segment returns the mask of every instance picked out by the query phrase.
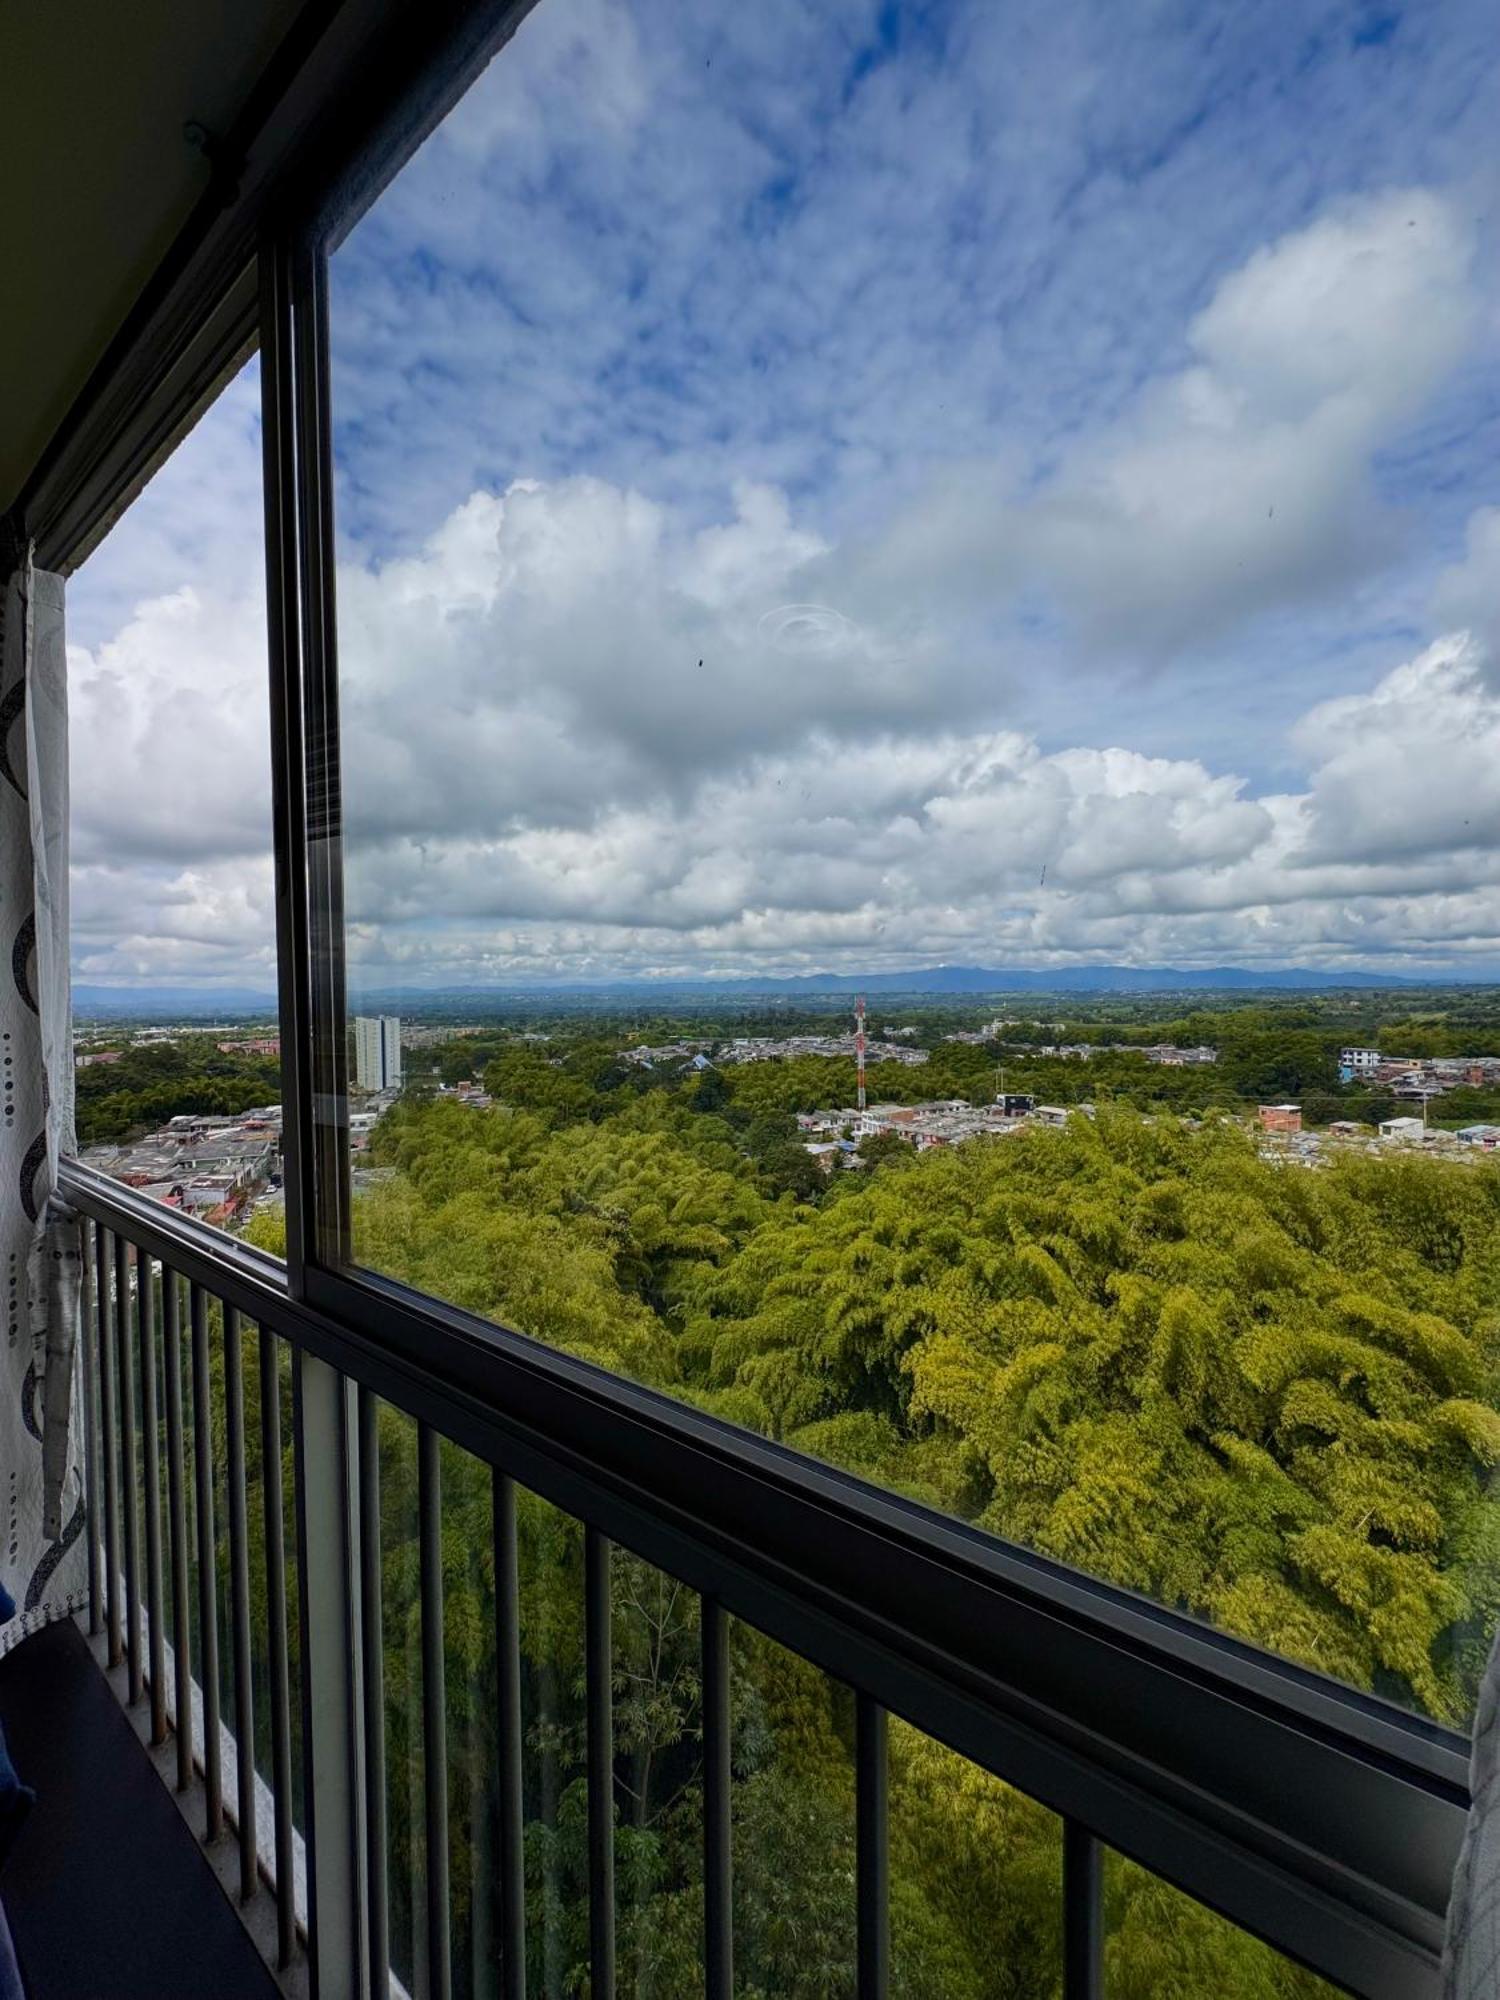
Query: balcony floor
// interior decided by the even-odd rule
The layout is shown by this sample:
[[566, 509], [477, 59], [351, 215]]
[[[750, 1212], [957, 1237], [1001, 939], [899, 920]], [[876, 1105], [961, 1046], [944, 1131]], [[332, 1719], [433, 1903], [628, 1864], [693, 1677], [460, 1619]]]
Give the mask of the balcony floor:
[[0, 1717], [18, 1770], [37, 1792], [37, 1804], [22, 1827], [0, 1884], [29, 2000], [204, 2000], [281, 2000], [278, 1987], [216, 1877], [209, 1858], [168, 1791], [79, 1631], [69, 1620], [39, 1631], [0, 1661]]

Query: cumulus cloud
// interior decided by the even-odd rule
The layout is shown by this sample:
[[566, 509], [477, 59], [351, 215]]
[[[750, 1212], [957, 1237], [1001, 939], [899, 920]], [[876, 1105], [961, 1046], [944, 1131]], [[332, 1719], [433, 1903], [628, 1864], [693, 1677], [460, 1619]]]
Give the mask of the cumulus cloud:
[[114, 636], [94, 648], [69, 645], [74, 861], [84, 867], [116, 861], [186, 864], [196, 858], [247, 860], [266, 852], [269, 824], [268, 678], [263, 598], [187, 585], [137, 604]]
[[[800, 652], [779, 655], [760, 608], [808, 558], [782, 504], [752, 490], [724, 526], [686, 537], [641, 498], [586, 484], [473, 498], [417, 559], [340, 577], [349, 639], [344, 727], [351, 968], [356, 983], [914, 963], [935, 958], [1047, 963], [1083, 955], [1185, 962], [1458, 962], [1500, 948], [1500, 695], [1486, 683], [1482, 644], [1463, 634], [1434, 643], [1364, 690], [1315, 705], [1295, 722], [1288, 745], [1307, 775], [1299, 790], [1260, 792], [1246, 775], [1119, 745], [1046, 748], [1027, 729], [999, 724], [962, 730], [857, 703], [872, 638], [826, 632], [807, 606], [788, 602]], [[216, 662], [221, 708], [200, 699], [206, 646], [237, 610], [181, 591], [142, 606], [114, 643], [73, 661], [85, 723], [76, 740], [81, 976], [269, 976], [271, 919], [263, 745], [252, 741], [256, 647]], [[680, 623], [676, 653], [663, 646], [661, 620]]]
[[[1120, 748], [1047, 752], [1022, 732], [876, 740], [860, 745], [823, 738], [702, 782], [686, 801], [609, 806], [588, 827], [529, 827], [495, 839], [455, 841], [441, 856], [392, 841], [361, 854], [353, 869], [367, 965], [501, 963], [557, 971], [621, 970], [644, 963], [673, 970], [1005, 957], [1042, 961], [1097, 952], [1134, 959], [1271, 961], [1279, 955], [1335, 965], [1363, 958], [1500, 949], [1500, 855], [1495, 848], [1500, 702], [1484, 688], [1473, 644], [1455, 638], [1396, 668], [1370, 690], [1311, 710], [1295, 734], [1311, 766], [1306, 791], [1255, 797], [1244, 778]], [[1418, 730], [1409, 766], [1391, 748]]]
[[[1466, 369], [1494, 369], [1483, 205], [1462, 177], [1476, 130], [1460, 35], [1382, 67], [1333, 38], [1289, 72], [1276, 10], [1156, 38], [1068, 0], [1020, 23], [975, 7], [941, 33], [896, 35], [873, 0], [705, 17], [690, 5], [651, 35], [621, 0], [552, 0], [337, 252], [331, 270], [348, 908], [354, 984], [934, 962], [1499, 963], [1500, 521], [1453, 414]], [[213, 413], [77, 582], [72, 636], [79, 976], [268, 984], [273, 952], [254, 380]]]
[[1375, 453], [1416, 416], [1465, 350], [1476, 323], [1472, 233], [1451, 202], [1416, 188], [1345, 204], [1260, 250], [1222, 280], [1185, 332], [1190, 365], [1149, 382], [1114, 422], [1079, 442], [1040, 480], [974, 463], [942, 472], [918, 504], [900, 515], [869, 554], [855, 549], [829, 559], [832, 575], [851, 567], [856, 591], [877, 601], [986, 600], [1027, 585], [1083, 636], [1092, 654], [1126, 650], [1160, 664], [1190, 644], [1215, 641], [1236, 624], [1308, 598], [1332, 598], [1397, 550], [1401, 524], [1375, 492]]
[[1490, 506], [1475, 510], [1466, 525], [1464, 558], [1444, 571], [1437, 584], [1433, 611], [1442, 625], [1469, 629], [1480, 643], [1481, 655], [1493, 680], [1500, 685], [1500, 507]]

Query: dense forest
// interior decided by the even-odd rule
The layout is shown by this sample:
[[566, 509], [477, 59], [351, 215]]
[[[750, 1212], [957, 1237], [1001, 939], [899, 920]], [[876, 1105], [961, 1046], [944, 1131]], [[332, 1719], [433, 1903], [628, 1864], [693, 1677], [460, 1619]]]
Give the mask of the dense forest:
[[74, 1087], [78, 1144], [85, 1147], [118, 1141], [183, 1113], [230, 1115], [280, 1100], [281, 1082], [279, 1059], [220, 1049], [214, 1035], [197, 1033], [176, 1040], [122, 1045], [115, 1060], [90, 1062], [77, 1071]]
[[[585, 1032], [558, 1047], [477, 1039], [463, 1053], [498, 1101], [486, 1111], [414, 1092], [381, 1121], [372, 1152], [390, 1177], [357, 1200], [353, 1234], [361, 1262], [1450, 1722], [1467, 1717], [1500, 1584], [1500, 1514], [1491, 1495], [1500, 1446], [1500, 1171], [1422, 1158], [1342, 1158], [1314, 1172], [1267, 1163], [1235, 1124], [1156, 1117], [1104, 1101], [1095, 1120], [922, 1157], [903, 1152], [825, 1183], [795, 1141], [792, 1107], [831, 1099], [825, 1078], [794, 1062], [655, 1083]], [[852, 1705], [847, 1693], [746, 1627], [734, 1628], [737, 1985], [744, 1994], [816, 2000], [853, 1991]], [[907, 1728], [892, 1734], [895, 1989], [906, 1996], [1050, 1996], [1059, 1992], [1060, 1832], [1048, 1813]], [[689, 1593], [624, 1555], [614, 1572], [621, 1991], [674, 1997], [695, 1987], [701, 1910], [696, 1604]], [[581, 1543], [574, 1523], [522, 1496], [529, 1991], [548, 1996], [586, 1993]], [[444, 1458], [451, 1817], [459, 1992], [495, 1991], [493, 1662], [488, 1473], [453, 1449]], [[408, 1979], [420, 1975], [422, 1888], [414, 1435], [390, 1410], [382, 1421], [393, 1960]], [[1318, 1983], [1124, 1862], [1108, 1873], [1108, 1991], [1128, 2000], [1312, 1995]], [[938, 1096], [938, 1064], [994, 1066], [985, 1050], [953, 1044], [924, 1071], [878, 1071]]]
[[[1500, 1014], [1492, 999], [1461, 992], [1436, 1009], [1382, 1019], [1374, 1002], [1314, 996], [1172, 1010], [1119, 998], [1080, 1008], [1077, 995], [1061, 996], [1059, 1018], [1034, 1018], [1038, 1001], [1028, 995], [1023, 1018], [1007, 1018], [1003, 998], [979, 1008], [919, 1006], [872, 1013], [870, 1095], [893, 1101], [958, 1097], [981, 1103], [994, 1095], [998, 1082], [1049, 1103], [1122, 1102], [1145, 1111], [1243, 1111], [1261, 1102], [1298, 1100], [1311, 1127], [1348, 1117], [1371, 1125], [1405, 1108], [1386, 1089], [1339, 1081], [1339, 1052], [1348, 1043], [1378, 1045], [1390, 1056], [1500, 1055]], [[721, 1018], [689, 1014], [581, 1024], [547, 1016], [536, 1041], [496, 1025], [449, 1040], [436, 1051], [431, 1075], [449, 1085], [499, 1064], [496, 1079], [506, 1101], [586, 1115], [598, 1089], [616, 1094], [662, 1081], [661, 1073], [630, 1069], [618, 1052], [633, 1043], [668, 1043], [687, 1034], [722, 1042], [735, 1035], [848, 1032], [850, 1015], [784, 1010]], [[806, 1057], [723, 1071], [724, 1099], [743, 1109], [806, 1111], [848, 1104], [852, 1079], [847, 1059]], [[1475, 1087], [1453, 1090], [1428, 1109], [1433, 1123], [1445, 1126], [1500, 1119], [1500, 1089]], [[1152, 1043], [1214, 1047], [1218, 1062], [1188, 1069], [1148, 1065], [1138, 1051]], [[920, 1068], [881, 1061], [880, 1022], [894, 1017], [929, 1058]], [[972, 1032], [994, 1019], [998, 1007], [1003, 1028], [985, 1043], [948, 1041], [954, 1029]], [[1043, 1056], [1043, 1046], [1088, 1043], [1096, 1052], [1089, 1061]]]

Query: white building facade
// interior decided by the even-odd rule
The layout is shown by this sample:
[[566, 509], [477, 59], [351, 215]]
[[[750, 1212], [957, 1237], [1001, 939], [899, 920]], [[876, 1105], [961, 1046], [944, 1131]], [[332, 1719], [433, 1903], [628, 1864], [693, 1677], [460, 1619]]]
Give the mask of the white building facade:
[[354, 1022], [355, 1081], [360, 1089], [376, 1092], [398, 1088], [401, 1081], [401, 1020], [394, 1016], [371, 1017], [357, 1016]]

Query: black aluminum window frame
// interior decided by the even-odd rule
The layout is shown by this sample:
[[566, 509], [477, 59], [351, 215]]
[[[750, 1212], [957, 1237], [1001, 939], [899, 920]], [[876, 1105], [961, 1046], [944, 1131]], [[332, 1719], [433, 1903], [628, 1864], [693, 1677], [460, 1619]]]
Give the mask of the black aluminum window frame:
[[[225, 353], [244, 358], [246, 297], [255, 297], [261, 362], [276, 897], [287, 1163], [288, 1259], [283, 1277], [238, 1247], [73, 1169], [68, 1182], [91, 1210], [126, 1218], [129, 1234], [298, 1344], [684, 1581], [1284, 1952], [1358, 1992], [1435, 1994], [1443, 1917], [1467, 1799], [1467, 1742], [1452, 1732], [534, 1341], [356, 1267], [350, 1258], [336, 618], [328, 361], [327, 255], [349, 225], [523, 16], [527, 5], [436, 5], [390, 40], [374, 0], [331, 11], [367, 18], [370, 85], [351, 94], [347, 62], [326, 59], [316, 146], [308, 152], [306, 101], [250, 224], [254, 262], [226, 260], [217, 291], [180, 307], [222, 377]], [[60, 473], [44, 556], [67, 568], [146, 462], [115, 441], [83, 472]], [[155, 450], [207, 400], [208, 375], [159, 384]]]

